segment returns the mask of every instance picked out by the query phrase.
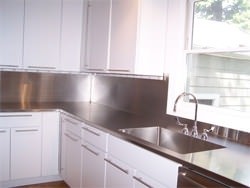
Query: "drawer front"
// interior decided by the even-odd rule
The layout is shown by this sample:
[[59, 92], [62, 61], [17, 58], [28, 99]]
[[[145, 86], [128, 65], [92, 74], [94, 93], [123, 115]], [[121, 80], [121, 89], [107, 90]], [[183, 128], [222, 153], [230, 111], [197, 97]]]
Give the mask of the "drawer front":
[[82, 135], [83, 141], [87, 142], [102, 150], [103, 151], [107, 151], [107, 140], [108, 134], [98, 129], [92, 127], [85, 124], [82, 127]]
[[0, 113], [0, 127], [8, 127], [6, 128], [15, 127], [21, 127], [19, 126], [32, 127], [41, 126], [41, 118], [42, 116], [40, 112], [16, 112], [14, 113]]
[[82, 122], [77, 120], [65, 115], [60, 116], [62, 117], [61, 122], [63, 126], [64, 131], [74, 135], [78, 137], [81, 137], [81, 130]]
[[178, 168], [180, 165], [177, 163], [147, 150], [135, 145], [115, 137], [111, 136], [109, 136], [109, 141], [108, 148], [109, 154], [113, 155], [114, 156], [123, 161], [125, 161], [133, 167], [138, 170], [145, 173], [145, 174], [163, 184], [170, 187], [176, 187], [177, 182]]

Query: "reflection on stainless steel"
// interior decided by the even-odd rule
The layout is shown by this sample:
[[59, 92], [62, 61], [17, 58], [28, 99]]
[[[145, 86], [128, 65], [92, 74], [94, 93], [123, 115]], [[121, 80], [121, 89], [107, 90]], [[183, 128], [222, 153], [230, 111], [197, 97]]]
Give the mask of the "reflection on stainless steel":
[[[91, 93], [90, 90], [90, 86], [92, 83], [92, 102], [125, 111], [144, 115], [144, 122], [153, 122], [163, 126], [168, 125], [174, 125], [175, 121], [174, 117], [165, 114], [167, 102], [168, 84], [168, 80], [154, 80], [138, 78], [120, 77], [116, 76], [92, 74], [79, 74], [31, 72], [0, 71], [0, 103], [16, 103], [21, 104], [24, 109], [28, 109], [31, 102], [89, 102]], [[217, 126], [216, 129], [211, 134], [245, 144], [250, 145], [250, 134], [236, 130]], [[199, 122], [199, 128], [209, 128], [211, 125]]]
[[223, 148], [225, 147], [223, 146], [206, 141], [205, 141], [192, 137], [172, 131], [169, 130], [165, 128], [159, 127], [143, 127], [141, 128], [137, 128], [119, 129], [119, 131], [145, 141], [155, 144], [164, 148], [166, 148], [181, 154], [185, 154], [203, 151], [205, 151]]
[[52, 102], [61, 101], [67, 102], [74, 101], [89, 101], [90, 97], [90, 84], [88, 75], [78, 74], [47, 73], [31, 72], [18, 72], [0, 71], [0, 102], [15, 102], [20, 103], [26, 105], [30, 102]]
[[[174, 104], [174, 108], [173, 111], [176, 112], [176, 109], [177, 103], [181, 97], [190, 96], [192, 97], [195, 103], [195, 111], [194, 124], [192, 129], [191, 134], [193, 137], [197, 137], [198, 136], [197, 125], [197, 114], [198, 106], [198, 102], [196, 98], [193, 94], [184, 92], [180, 94], [176, 99]], [[177, 116], [177, 119], [179, 122], [178, 118]], [[185, 126], [184, 130], [186, 128]]]
[[133, 78], [112, 76], [100, 75], [96, 75], [94, 79], [94, 83], [92, 93], [92, 102], [94, 102], [105, 105], [110, 106], [116, 109], [122, 109], [122, 110], [134, 113], [141, 114], [158, 115], [162, 115], [166, 113], [167, 98], [168, 88], [168, 80], [157, 80], [137, 78]]

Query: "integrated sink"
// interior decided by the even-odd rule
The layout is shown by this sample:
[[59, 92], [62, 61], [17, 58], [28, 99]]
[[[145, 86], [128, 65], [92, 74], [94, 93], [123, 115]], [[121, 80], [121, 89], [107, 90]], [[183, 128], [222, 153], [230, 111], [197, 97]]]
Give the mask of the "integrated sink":
[[132, 136], [145, 141], [152, 143], [161, 147], [169, 149], [173, 151], [181, 154], [185, 154], [203, 151], [213, 150], [222, 148], [226, 147], [216, 144], [196, 138], [172, 131], [165, 128], [154, 126], [156, 127], [149, 127], [131, 128], [119, 129], [121, 132]]

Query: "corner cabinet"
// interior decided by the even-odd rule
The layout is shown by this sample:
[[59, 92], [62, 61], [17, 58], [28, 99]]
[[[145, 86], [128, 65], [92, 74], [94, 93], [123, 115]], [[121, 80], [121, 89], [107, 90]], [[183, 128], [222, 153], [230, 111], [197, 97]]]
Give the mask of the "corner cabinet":
[[138, 74], [151, 75], [158, 75], [162, 76], [164, 71], [164, 66], [166, 39], [167, 9], [167, 0], [118, 0], [114, 1], [108, 0], [92, 0], [88, 2], [87, 40], [86, 47], [85, 69], [89, 71], [114, 72]]
[[[41, 168], [41, 150], [42, 152], [41, 143], [41, 113], [0, 113], [0, 128], [9, 129], [10, 138], [8, 142], [6, 142], [9, 147], [10, 154], [9, 159], [9, 165], [7, 169], [9, 170], [10, 174], [9, 178], [5, 178], [5, 180], [13, 180], [25, 178], [29, 178], [36, 177], [40, 176]], [[4, 133], [8, 134], [8, 130]], [[27, 153], [31, 153], [28, 156]]]
[[[32, 184], [55, 179], [59, 180], [58, 159], [59, 129], [59, 116], [58, 112], [13, 112], [9, 113], [5, 112], [0, 112], [0, 149], [1, 153], [0, 158], [0, 183], [1, 187], [13, 187], [28, 184]], [[53, 178], [48, 178], [53, 175]]]

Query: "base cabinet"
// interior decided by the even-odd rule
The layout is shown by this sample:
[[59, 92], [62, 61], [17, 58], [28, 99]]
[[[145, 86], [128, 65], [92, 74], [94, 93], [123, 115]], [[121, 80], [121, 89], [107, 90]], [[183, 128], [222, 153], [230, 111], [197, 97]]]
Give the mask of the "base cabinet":
[[42, 176], [50, 176], [59, 175], [59, 140], [60, 142], [59, 135], [59, 112], [43, 112], [42, 115]]
[[10, 156], [10, 129], [8, 128], [0, 128], [0, 162], [0, 182], [9, 180], [10, 177], [9, 176], [10, 168], [9, 170]]
[[80, 187], [81, 181], [81, 122], [78, 121], [68, 116], [64, 115], [61, 116], [62, 140], [61, 161], [61, 175], [64, 180], [69, 186], [73, 188]]
[[93, 188], [104, 187], [105, 168], [105, 164], [104, 160], [105, 156], [105, 152], [102, 151], [91, 145], [87, 143], [85, 143], [83, 144], [82, 145], [82, 188]]
[[84, 188], [94, 188], [105, 187], [105, 181], [106, 167], [105, 162], [104, 160], [107, 154], [107, 144], [108, 134], [100, 130], [90, 126], [83, 124], [81, 134], [82, 132], [82, 182], [81, 187]]
[[39, 183], [50, 180], [51, 181], [55, 180], [59, 180], [58, 161], [59, 128], [59, 116], [58, 112], [15, 112], [9, 113], [0, 113], [0, 186], [1, 188], [10, 187], [14, 187], [23, 185]]
[[[110, 157], [117, 159], [114, 166], [119, 167], [120, 171], [127, 172], [127, 174], [131, 174], [131, 169], [133, 169], [132, 175], [126, 177], [126, 182], [130, 184], [130, 181], [134, 180], [133, 181], [135, 187], [165, 187], [170, 188], [178, 186], [177, 185], [178, 169], [180, 164], [174, 162], [158, 155], [135, 145], [113, 136], [109, 136], [108, 153], [108, 161]], [[107, 168], [107, 183], [109, 176]], [[122, 163], [126, 164], [127, 166], [122, 167]], [[121, 161], [121, 164], [117, 164], [118, 161]]]
[[30, 128], [15, 128], [11, 129], [11, 179], [29, 178], [33, 177], [37, 177], [41, 175], [41, 129], [42, 128], [38, 127]]
[[106, 169], [106, 187], [109, 188], [115, 188], [119, 187], [120, 188], [124, 188], [133, 187], [133, 181], [132, 177], [133, 173], [133, 168], [132, 168], [123, 162], [112, 157], [113, 156], [108, 156], [108, 159], [105, 160], [107, 164]]
[[148, 176], [140, 172], [135, 172], [137, 173], [133, 176], [134, 182], [134, 188], [166, 188], [166, 186], [162, 184], [161, 184], [155, 180]]

